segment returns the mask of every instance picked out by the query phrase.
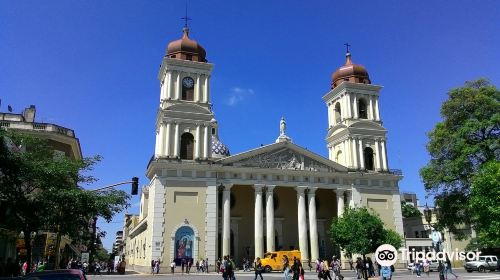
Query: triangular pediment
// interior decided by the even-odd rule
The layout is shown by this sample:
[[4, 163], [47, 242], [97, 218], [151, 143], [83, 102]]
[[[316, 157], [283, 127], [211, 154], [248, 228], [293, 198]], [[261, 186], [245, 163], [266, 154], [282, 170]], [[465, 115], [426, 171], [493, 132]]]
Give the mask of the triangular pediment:
[[231, 156], [217, 161], [217, 163], [228, 166], [243, 167], [272, 169], [291, 170], [297, 170], [321, 172], [347, 171], [347, 168], [339, 164], [292, 143], [290, 142], [282, 142], [265, 146], [252, 150]]

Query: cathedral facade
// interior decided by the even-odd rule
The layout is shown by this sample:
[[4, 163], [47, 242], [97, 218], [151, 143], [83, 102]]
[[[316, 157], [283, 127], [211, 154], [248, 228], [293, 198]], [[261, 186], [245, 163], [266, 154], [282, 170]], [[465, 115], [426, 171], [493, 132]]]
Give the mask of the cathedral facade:
[[302, 260], [314, 260], [318, 258], [329, 258], [340, 253], [332, 246], [328, 233], [332, 220], [342, 215], [347, 207], [367, 207], [379, 214], [386, 227], [403, 234], [403, 227], [398, 182], [402, 178], [400, 173], [391, 171], [387, 163], [386, 130], [382, 125], [378, 101], [381, 87], [371, 84], [368, 73], [364, 67], [353, 63], [349, 51], [346, 55], [346, 63], [334, 72], [330, 89], [323, 97], [328, 113], [327, 146], [329, 158], [325, 158], [294, 143], [286, 134], [286, 121], [281, 119], [279, 135], [276, 142], [230, 156], [229, 149], [219, 140], [218, 125], [211, 107], [210, 79], [214, 65], [207, 62], [205, 49], [189, 37], [189, 29], [185, 27], [181, 39], [169, 43], [158, 74], [161, 89], [156, 124], [155, 154], [147, 166], [148, 185], [142, 188], [140, 214], [126, 217], [124, 232], [124, 253], [128, 266], [137, 271], [149, 272], [151, 260], [160, 260], [163, 267], [168, 267], [173, 260], [177, 262], [184, 258], [207, 259], [212, 267], [220, 256], [232, 255], [238, 264], [244, 258], [264, 257], [264, 252], [293, 249], [300, 250]]

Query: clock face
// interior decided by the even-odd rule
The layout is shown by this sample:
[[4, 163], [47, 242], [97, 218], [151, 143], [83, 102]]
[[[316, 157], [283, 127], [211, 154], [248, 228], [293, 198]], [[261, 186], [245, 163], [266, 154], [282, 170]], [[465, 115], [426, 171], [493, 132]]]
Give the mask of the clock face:
[[192, 78], [188, 77], [184, 78], [182, 82], [184, 87], [189, 88], [193, 88], [194, 84], [194, 80]]

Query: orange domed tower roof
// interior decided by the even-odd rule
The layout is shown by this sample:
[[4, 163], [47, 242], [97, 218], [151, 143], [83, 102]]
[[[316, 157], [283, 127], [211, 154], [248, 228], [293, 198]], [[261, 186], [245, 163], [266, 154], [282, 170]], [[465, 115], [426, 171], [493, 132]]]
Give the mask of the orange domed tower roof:
[[370, 84], [371, 82], [369, 78], [368, 72], [364, 66], [358, 64], [354, 64], [352, 61], [350, 52], [346, 52], [346, 61], [344, 65], [340, 67], [332, 74], [332, 78], [331, 87], [332, 89], [339, 85], [345, 81], [356, 83]]
[[204, 48], [199, 44], [195, 41], [189, 38], [189, 29], [186, 25], [183, 29], [183, 37], [180, 39], [169, 43], [167, 48], [166, 55], [167, 57], [172, 58], [202, 62], [207, 62], [206, 57], [206, 52]]

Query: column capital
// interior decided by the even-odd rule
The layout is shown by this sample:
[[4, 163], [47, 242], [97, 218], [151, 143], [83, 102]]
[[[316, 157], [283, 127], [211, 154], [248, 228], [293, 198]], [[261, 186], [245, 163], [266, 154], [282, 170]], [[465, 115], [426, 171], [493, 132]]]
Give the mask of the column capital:
[[346, 191], [347, 190], [341, 189], [335, 189], [334, 191], [338, 196], [339, 194], [339, 196], [344, 194]]
[[222, 184], [222, 183], [218, 185], [218, 189], [222, 191], [230, 191], [231, 187], [232, 189], [233, 184]]
[[316, 191], [320, 188], [317, 187], [308, 187], [308, 193], [310, 196], [314, 196]]
[[297, 192], [297, 194], [304, 194], [305, 192], [308, 188], [308, 186], [299, 186], [295, 187], [295, 188]]
[[274, 189], [276, 186], [277, 185], [266, 185], [266, 191], [271, 192], [272, 193]]
[[262, 192], [264, 187], [265, 187], [265, 184], [254, 184], [253, 186], [256, 192]]

